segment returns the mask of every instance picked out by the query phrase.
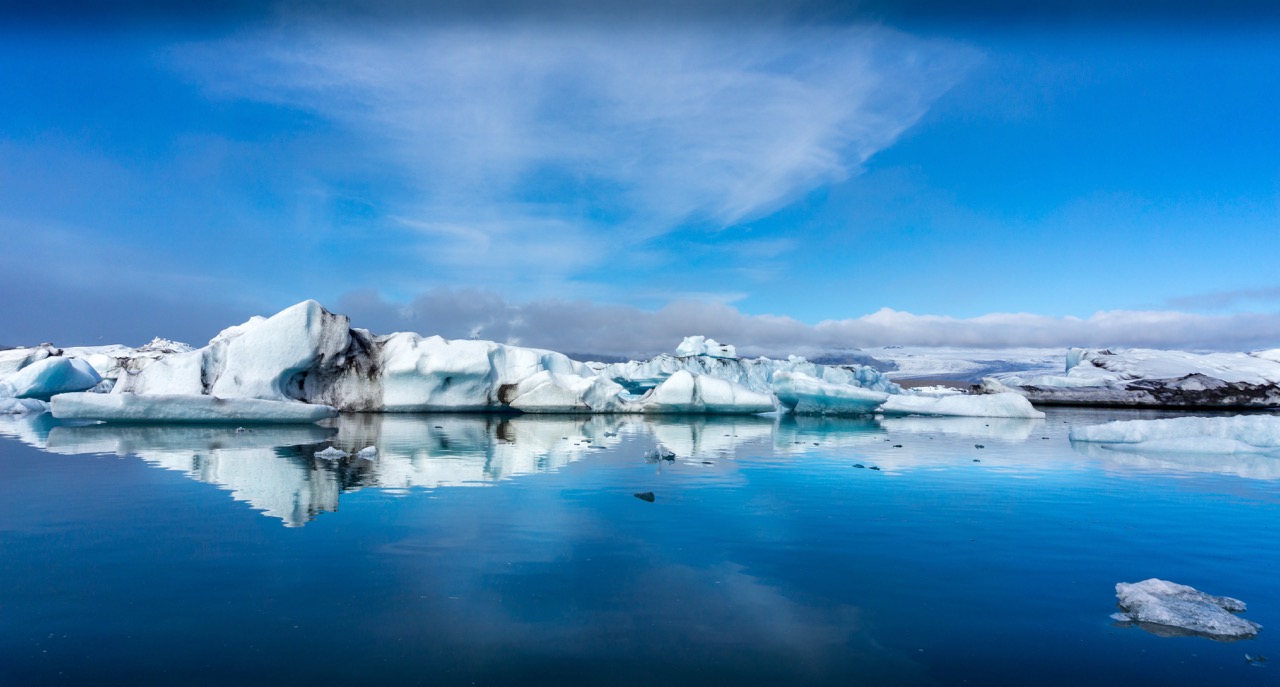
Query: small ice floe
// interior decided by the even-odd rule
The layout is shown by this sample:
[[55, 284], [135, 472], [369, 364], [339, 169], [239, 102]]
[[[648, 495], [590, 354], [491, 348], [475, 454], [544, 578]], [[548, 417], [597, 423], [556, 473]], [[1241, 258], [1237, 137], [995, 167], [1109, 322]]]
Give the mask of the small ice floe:
[[374, 446], [368, 446], [358, 451], [355, 455], [358, 458], [366, 460], [372, 460], [376, 458], [378, 454], [378, 449]]
[[653, 492], [641, 492], [637, 493], [634, 493], [633, 496], [638, 499], [651, 503], [655, 502], [655, 496]]
[[250, 431], [244, 427], [239, 427], [235, 428], [235, 433], [238, 434], [242, 434], [246, 433]]
[[338, 448], [331, 446], [314, 454], [316, 458], [327, 460], [335, 461], [349, 456], [350, 454]]
[[1220, 640], [1248, 638], [1255, 636], [1261, 628], [1260, 624], [1232, 615], [1246, 610], [1245, 603], [1234, 598], [1209, 595], [1191, 587], [1154, 578], [1135, 583], [1117, 583], [1116, 589], [1119, 605], [1123, 611], [1112, 616], [1114, 620], [1136, 624], [1146, 630], [1161, 636], [1191, 635]]
[[1258, 655], [1253, 655], [1246, 653], [1244, 656], [1246, 663], [1255, 667], [1265, 667], [1268, 660], [1266, 656], [1260, 654]]

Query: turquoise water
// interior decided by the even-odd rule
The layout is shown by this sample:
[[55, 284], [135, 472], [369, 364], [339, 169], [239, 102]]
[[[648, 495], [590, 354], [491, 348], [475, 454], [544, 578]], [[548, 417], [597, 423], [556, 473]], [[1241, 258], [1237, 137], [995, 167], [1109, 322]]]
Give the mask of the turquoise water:
[[[1070, 426], [1158, 416], [1152, 413], [1061, 410], [1042, 421], [908, 418], [889, 420], [557, 418], [478, 416], [351, 416], [322, 427], [256, 428], [61, 426], [48, 418], [0, 419], [0, 684], [328, 684], [390, 680], [410, 684], [774, 684], [1016, 685], [1277, 683], [1280, 660], [1280, 460], [1258, 457], [1142, 456], [1077, 445], [1066, 440]], [[1263, 629], [1256, 639], [1234, 642], [1157, 635], [1112, 624], [1114, 584], [1156, 576], [1245, 600]], [[323, 461], [313, 453], [332, 444], [349, 451], [376, 445], [377, 460]], [[1276, 667], [1250, 666], [1244, 654], [1275, 656]], [[650, 463], [644, 454], [660, 444], [676, 456]]]

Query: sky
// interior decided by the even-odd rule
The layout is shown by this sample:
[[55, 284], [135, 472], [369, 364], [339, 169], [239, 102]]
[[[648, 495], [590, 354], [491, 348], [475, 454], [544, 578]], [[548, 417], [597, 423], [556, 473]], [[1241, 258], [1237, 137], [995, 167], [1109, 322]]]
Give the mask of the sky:
[[672, 349], [685, 334], [707, 334], [750, 353], [825, 352], [884, 346], [1134, 346], [1235, 350], [1280, 347], [1280, 11], [1263, 2], [862, 2], [545, 3], [237, 2], [182, 11], [165, 2], [0, 3], [0, 345], [142, 343], [156, 335], [201, 344], [223, 328], [311, 297], [372, 331], [472, 336], [586, 354], [647, 355]]

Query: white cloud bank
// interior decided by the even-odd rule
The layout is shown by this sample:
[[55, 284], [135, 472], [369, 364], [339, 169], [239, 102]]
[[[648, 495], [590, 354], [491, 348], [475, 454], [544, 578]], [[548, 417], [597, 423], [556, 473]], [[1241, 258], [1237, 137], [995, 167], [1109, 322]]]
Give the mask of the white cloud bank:
[[379, 331], [410, 330], [456, 338], [472, 336], [574, 353], [642, 357], [673, 350], [684, 336], [700, 333], [737, 346], [746, 355], [816, 355], [889, 345], [982, 348], [1043, 347], [1141, 347], [1187, 349], [1246, 350], [1280, 346], [1280, 313], [1256, 313], [1213, 316], [1169, 311], [1103, 311], [1086, 318], [1049, 316], [1019, 313], [995, 313], [972, 318], [918, 315], [885, 308], [867, 316], [809, 324], [787, 317], [745, 314], [725, 303], [677, 302], [653, 312], [628, 306], [548, 300], [516, 304], [488, 291], [437, 289], [424, 293], [408, 304], [394, 304], [371, 292], [350, 293], [335, 305], [338, 310], [351, 316], [354, 325]]

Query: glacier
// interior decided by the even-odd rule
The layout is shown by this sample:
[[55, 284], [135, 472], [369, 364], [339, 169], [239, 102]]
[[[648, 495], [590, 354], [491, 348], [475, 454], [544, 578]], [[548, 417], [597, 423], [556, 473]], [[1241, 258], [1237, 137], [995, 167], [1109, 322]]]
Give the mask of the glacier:
[[1160, 635], [1163, 627], [1182, 631], [1167, 634], [1189, 634], [1218, 639], [1235, 639], [1255, 636], [1262, 626], [1233, 614], [1246, 611], [1246, 605], [1237, 599], [1210, 595], [1188, 586], [1154, 578], [1135, 583], [1117, 583], [1116, 588], [1117, 598], [1123, 612], [1112, 615], [1117, 621], [1159, 626], [1151, 629]]
[[990, 377], [983, 379], [982, 389], [988, 393], [1011, 392], [1020, 394], [1037, 404], [1142, 407], [1280, 408], [1280, 349], [1241, 353], [1198, 353], [1147, 349], [1101, 350], [1075, 348], [1067, 350], [1064, 373], [1026, 377], [1012, 376]]
[[[375, 335], [313, 301], [304, 301], [269, 317], [258, 316], [224, 330], [199, 349], [159, 338], [138, 349], [109, 346], [58, 349], [48, 345], [0, 352], [0, 397], [18, 398], [14, 384], [45, 369], [58, 370], [67, 384], [35, 386], [61, 416], [114, 421], [223, 421], [243, 417], [248, 421], [290, 421], [311, 417], [311, 407], [347, 412], [470, 412], [698, 414], [753, 414], [777, 412], [822, 415], [865, 415], [874, 413], [992, 417], [1042, 417], [1021, 398], [958, 394], [943, 399], [906, 390], [869, 365], [820, 365], [792, 355], [785, 360], [737, 357], [735, 347], [701, 336], [688, 337], [670, 354], [621, 363], [581, 362], [553, 351], [480, 340], [451, 340], [409, 332]], [[7, 401], [8, 412], [38, 409]], [[234, 401], [272, 402], [296, 407], [238, 404]], [[61, 398], [58, 392], [92, 392], [92, 397], [81, 394]]]

